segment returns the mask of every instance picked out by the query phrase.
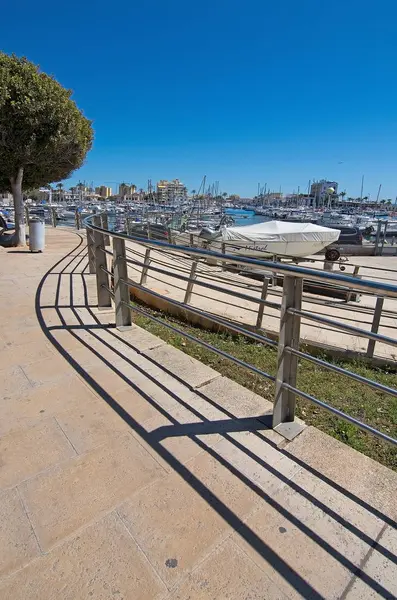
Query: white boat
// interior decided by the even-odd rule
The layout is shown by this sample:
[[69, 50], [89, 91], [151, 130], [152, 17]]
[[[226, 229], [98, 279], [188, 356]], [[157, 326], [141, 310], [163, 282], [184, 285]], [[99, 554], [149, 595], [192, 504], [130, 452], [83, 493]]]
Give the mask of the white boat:
[[216, 231], [203, 230], [198, 237], [202, 239], [207, 248], [219, 251], [221, 243], [225, 244], [225, 253], [256, 258], [271, 256], [306, 257], [316, 253], [338, 240], [340, 234], [340, 230], [331, 229], [311, 223], [300, 223], [280, 221], [270, 221], [268, 222], [239, 227], [223, 227]]
[[270, 221], [268, 222], [240, 227], [226, 227], [221, 230], [222, 241], [226, 244], [226, 253], [234, 253], [245, 256], [256, 257], [275, 255], [298, 257], [305, 257], [318, 252], [339, 239], [340, 231], [310, 223], [300, 223], [280, 221]]

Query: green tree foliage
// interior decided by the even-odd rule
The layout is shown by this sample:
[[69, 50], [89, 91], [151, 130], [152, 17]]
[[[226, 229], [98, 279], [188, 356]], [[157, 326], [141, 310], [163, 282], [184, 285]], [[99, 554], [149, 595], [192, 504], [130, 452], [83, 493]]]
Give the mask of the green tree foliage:
[[0, 191], [11, 191], [14, 198], [16, 229], [15, 244], [25, 244], [25, 227], [22, 191], [46, 185], [69, 177], [73, 171], [81, 166], [87, 153], [92, 146], [93, 132], [91, 121], [85, 118], [71, 98], [72, 92], [62, 87], [53, 77], [41, 72], [39, 67], [25, 59], [0, 53]]

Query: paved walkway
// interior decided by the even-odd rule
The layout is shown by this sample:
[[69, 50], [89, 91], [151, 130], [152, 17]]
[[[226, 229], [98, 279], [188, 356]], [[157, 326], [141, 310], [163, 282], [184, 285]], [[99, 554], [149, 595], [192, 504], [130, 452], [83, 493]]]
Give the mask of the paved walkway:
[[[257, 323], [258, 303], [252, 300], [231, 295], [236, 292], [244, 294], [250, 298], [260, 299], [262, 286], [262, 282], [222, 270], [220, 266], [212, 266], [200, 261], [196, 273], [197, 280], [206, 283], [221, 286], [225, 291], [220, 292], [195, 284], [189, 305], [238, 323], [253, 326]], [[372, 326], [376, 297], [361, 295], [360, 301], [348, 302], [304, 293], [302, 309], [369, 331]], [[150, 289], [180, 302], [184, 302], [186, 282], [177, 278], [177, 275], [190, 275], [191, 259], [185, 255], [160, 252], [151, 249], [152, 266], [166, 270], [166, 274], [149, 270], [146, 285]], [[302, 341], [320, 346], [353, 351], [364, 355], [369, 344], [366, 339], [302, 317], [301, 332]], [[379, 277], [386, 283], [395, 283], [395, 274], [381, 269], [397, 269], [396, 257], [351, 257], [347, 265], [347, 273], [353, 273], [354, 264], [366, 263], [368, 268], [360, 268], [362, 278]], [[379, 333], [395, 339], [397, 328], [397, 299], [385, 299]], [[262, 328], [267, 332], [278, 333], [280, 311], [274, 308], [265, 307], [262, 323]], [[375, 348], [375, 356], [396, 361], [397, 352], [394, 346], [376, 343]], [[132, 242], [126, 243], [131, 250], [130, 257], [142, 263], [145, 249]], [[281, 287], [269, 287], [267, 300], [281, 304]], [[130, 266], [130, 278], [139, 282], [141, 274], [141, 266]], [[315, 267], [319, 268], [318, 263], [308, 263], [301, 266]], [[377, 267], [380, 271], [376, 271], [368, 267]]]
[[0, 388], [0, 598], [16, 600], [75, 600], [104, 599], [131, 600], [246, 600], [298, 598], [394, 598], [397, 594], [397, 549], [396, 514], [397, 474], [309, 426], [290, 444], [266, 427], [266, 415], [272, 408], [266, 401], [139, 328], [121, 334], [113, 326], [113, 313], [98, 313], [95, 304], [95, 279], [87, 274], [84, 241], [74, 233], [59, 229], [47, 231], [47, 250], [41, 255], [0, 249]]

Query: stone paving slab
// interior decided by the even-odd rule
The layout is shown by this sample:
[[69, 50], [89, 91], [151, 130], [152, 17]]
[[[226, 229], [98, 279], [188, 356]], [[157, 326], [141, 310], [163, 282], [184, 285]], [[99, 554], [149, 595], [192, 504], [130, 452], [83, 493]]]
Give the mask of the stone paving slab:
[[91, 598], [98, 600], [112, 599], [151, 600], [160, 600], [164, 593], [165, 587], [150, 565], [145, 556], [134, 541], [116, 514], [110, 514], [100, 521], [88, 527], [79, 535], [54, 549], [51, 553], [39, 558], [0, 583], [0, 597], [16, 600], [43, 600], [44, 598], [62, 600], [85, 600]]
[[161, 365], [162, 368], [177, 376], [187, 384], [194, 388], [199, 387], [219, 377], [219, 373], [190, 356], [182, 352], [171, 346], [163, 345], [159, 347], [145, 352], [143, 354], [156, 363]]
[[[0, 446], [8, 460], [0, 468], [0, 482], [12, 487], [0, 492], [0, 598], [20, 600], [139, 599], [170, 600], [283, 599], [288, 598], [395, 598], [396, 560], [395, 532], [397, 475], [309, 426], [291, 443], [267, 428], [271, 404], [135, 326], [122, 333], [115, 329], [113, 312], [95, 309], [96, 287], [95, 276], [84, 273], [86, 254], [82, 237], [64, 228], [47, 229], [47, 248], [42, 255], [3, 252], [0, 267], [0, 313], [5, 324], [0, 347], [6, 369], [0, 364]], [[11, 307], [9, 301], [10, 288], [16, 303]], [[15, 307], [22, 307], [20, 322]]]
[[229, 539], [218, 547], [182, 582], [174, 588], [167, 598], [171, 600], [185, 600], [189, 598], [196, 600], [210, 600], [224, 598], [230, 600], [265, 598], [269, 600], [287, 600], [288, 596], [284, 594], [268, 576], [240, 548]]
[[370, 506], [379, 517], [395, 522], [397, 518], [397, 504], [396, 500], [397, 482], [397, 473], [369, 458], [313, 427], [309, 427], [285, 449], [286, 454], [296, 459], [307, 468], [313, 469], [314, 473], [321, 479], [332, 482], [338, 487], [346, 491], [348, 496], [353, 498], [354, 502]]
[[42, 548], [46, 551], [57, 542], [72, 534], [92, 520], [99, 518], [119, 504], [136, 490], [163, 476], [164, 472], [159, 465], [139, 444], [129, 433], [118, 439], [114, 438], [111, 443], [99, 447], [86, 454], [68, 460], [49, 470], [19, 485], [21, 495]]
[[32, 476], [76, 455], [75, 450], [54, 419], [48, 419], [28, 429], [21, 429], [4, 436], [0, 438], [0, 488], [4, 489], [18, 484]]
[[[12, 572], [28, 563], [40, 554], [40, 550], [32, 527], [25, 510], [17, 489], [14, 488], [10, 490], [0, 491], [0, 578]], [[8, 598], [13, 598], [12, 593]]]

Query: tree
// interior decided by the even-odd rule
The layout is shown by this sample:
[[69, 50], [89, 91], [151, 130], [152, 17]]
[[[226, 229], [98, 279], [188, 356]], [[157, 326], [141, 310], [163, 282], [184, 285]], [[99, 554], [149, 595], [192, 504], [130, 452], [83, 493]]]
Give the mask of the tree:
[[42, 72], [40, 68], [27, 60], [14, 55], [10, 56], [0, 52], [0, 191], [12, 192], [15, 211], [15, 233], [13, 242], [16, 246], [26, 244], [25, 227], [25, 214], [23, 206], [23, 190], [41, 187], [53, 182], [68, 178], [72, 172], [83, 164], [84, 159], [92, 144], [93, 132], [91, 122], [82, 113], [71, 98], [71, 91], [64, 88], [52, 77]]

